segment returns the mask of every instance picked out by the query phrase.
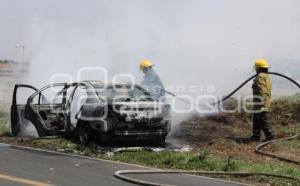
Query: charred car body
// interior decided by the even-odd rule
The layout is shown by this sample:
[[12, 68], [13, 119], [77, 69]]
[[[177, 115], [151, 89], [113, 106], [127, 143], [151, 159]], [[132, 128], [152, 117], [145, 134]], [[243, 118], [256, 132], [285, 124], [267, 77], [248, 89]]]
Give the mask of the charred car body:
[[[85, 81], [67, 84], [63, 83], [50, 84], [38, 90], [34, 87], [29, 85], [19, 84], [15, 85], [11, 110], [11, 129], [14, 136], [20, 135], [31, 122], [36, 129], [38, 136], [45, 136], [63, 134], [70, 137], [76, 137], [83, 144], [87, 144], [93, 140], [108, 141], [133, 140], [142, 140], [157, 143], [163, 143], [170, 129], [170, 108], [169, 104], [154, 100], [148, 92], [140, 86], [121, 83], [115, 84], [105, 83], [98, 81]], [[25, 104], [18, 101], [23, 94], [24, 89], [31, 90], [33, 93], [27, 98]]]

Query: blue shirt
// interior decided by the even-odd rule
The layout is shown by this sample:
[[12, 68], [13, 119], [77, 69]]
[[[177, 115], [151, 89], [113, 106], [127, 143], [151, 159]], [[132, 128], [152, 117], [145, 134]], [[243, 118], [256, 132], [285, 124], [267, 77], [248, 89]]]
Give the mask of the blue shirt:
[[144, 75], [145, 73], [144, 79], [141, 84], [143, 88], [145, 88], [152, 96], [155, 100], [160, 100], [158, 99], [165, 95], [165, 89], [163, 84], [156, 72], [151, 68], [147, 68], [145, 69], [144, 70]]

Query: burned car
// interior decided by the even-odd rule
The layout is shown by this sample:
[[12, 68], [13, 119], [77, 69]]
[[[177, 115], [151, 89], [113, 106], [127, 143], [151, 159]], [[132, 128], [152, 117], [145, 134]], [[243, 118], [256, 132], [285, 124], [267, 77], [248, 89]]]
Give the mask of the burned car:
[[[170, 130], [170, 105], [166, 103], [154, 100], [148, 92], [139, 85], [122, 83], [105, 83], [98, 81], [82, 81], [84, 82], [50, 84], [40, 89], [38, 89], [30, 85], [20, 84], [15, 85], [11, 110], [11, 127], [13, 136], [22, 135], [27, 126], [32, 124], [35, 128], [38, 136], [46, 136], [63, 134], [69, 137], [74, 137], [79, 140], [81, 144], [87, 144], [94, 140], [110, 142], [114, 141], [129, 140], [136, 140], [154, 143], [159, 143], [164, 142], [166, 137]], [[23, 92], [29, 89], [32, 93], [23, 104], [19, 99], [24, 96]]]

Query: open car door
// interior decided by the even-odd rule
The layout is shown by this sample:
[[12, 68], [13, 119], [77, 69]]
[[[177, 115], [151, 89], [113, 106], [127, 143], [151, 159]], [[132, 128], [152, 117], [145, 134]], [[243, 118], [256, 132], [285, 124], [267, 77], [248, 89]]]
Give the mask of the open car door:
[[[26, 102], [29, 96], [38, 91], [38, 89], [30, 85], [22, 84], [16, 84], [14, 88], [12, 103], [11, 108], [11, 129], [13, 136], [17, 136], [21, 134], [26, 130], [31, 127], [32, 129], [32, 123], [26, 119], [25, 118], [24, 113]], [[22, 92], [18, 91], [22, 90]]]
[[66, 110], [66, 98], [65, 100], [66, 95], [67, 83], [56, 83], [54, 84], [50, 84], [44, 87], [37, 91], [28, 98], [25, 108], [24, 113], [25, 118], [32, 122], [36, 129], [39, 136], [43, 136], [63, 134], [65, 131], [66, 120], [67, 116]]

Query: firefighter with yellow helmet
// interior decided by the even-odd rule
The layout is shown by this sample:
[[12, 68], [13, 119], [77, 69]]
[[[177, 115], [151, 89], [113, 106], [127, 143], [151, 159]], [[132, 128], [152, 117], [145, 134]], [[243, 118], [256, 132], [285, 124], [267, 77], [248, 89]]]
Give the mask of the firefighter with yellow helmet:
[[154, 64], [149, 60], [142, 60], [140, 64], [140, 69], [144, 74], [144, 78], [141, 84], [151, 95], [155, 100], [160, 100], [161, 97], [165, 96], [165, 89], [163, 84], [158, 75], [154, 70], [153, 68]]
[[253, 118], [253, 134], [250, 139], [252, 140], [250, 141], [260, 141], [261, 131], [263, 131], [266, 141], [274, 139], [274, 135], [273, 132], [272, 127], [269, 120], [269, 115], [271, 108], [271, 98], [272, 84], [270, 76], [268, 73], [268, 70], [270, 67], [267, 61], [263, 59], [258, 59], [260, 60], [256, 60], [254, 68], [255, 68], [257, 74], [256, 78], [255, 78], [252, 86], [253, 92], [254, 111]]

